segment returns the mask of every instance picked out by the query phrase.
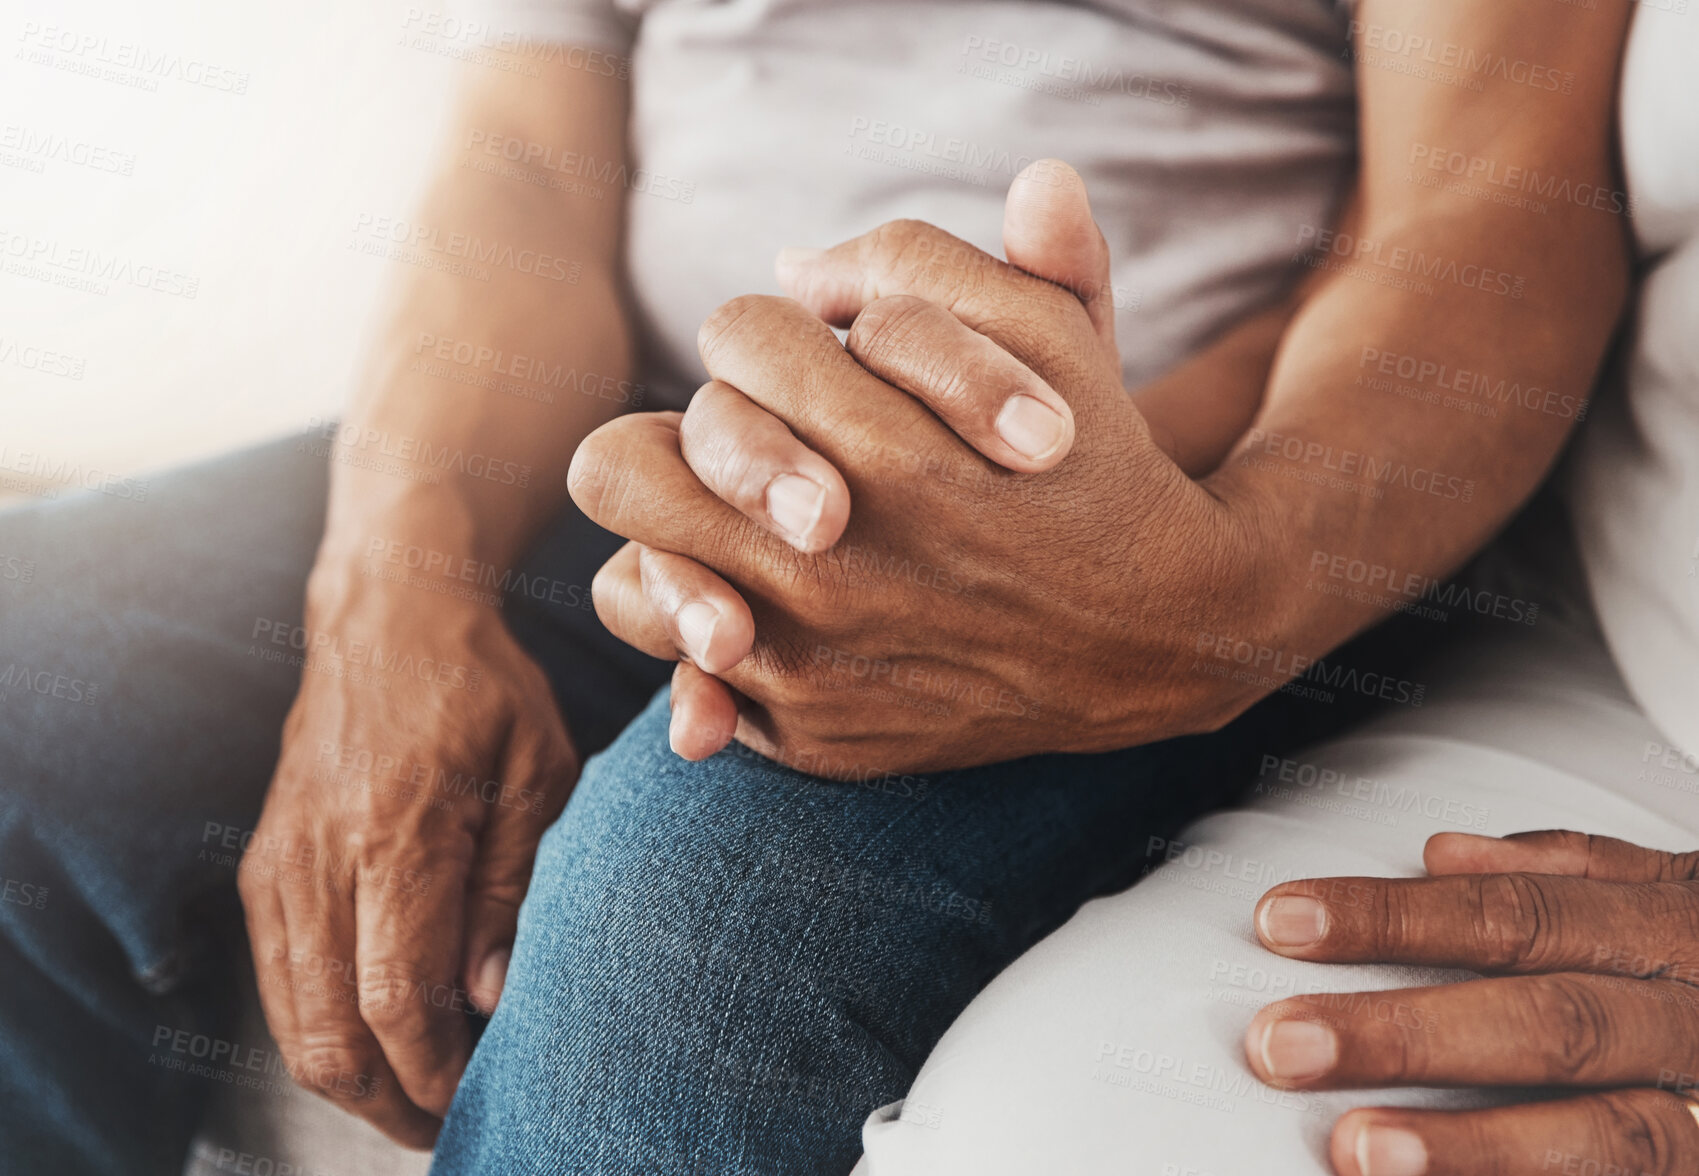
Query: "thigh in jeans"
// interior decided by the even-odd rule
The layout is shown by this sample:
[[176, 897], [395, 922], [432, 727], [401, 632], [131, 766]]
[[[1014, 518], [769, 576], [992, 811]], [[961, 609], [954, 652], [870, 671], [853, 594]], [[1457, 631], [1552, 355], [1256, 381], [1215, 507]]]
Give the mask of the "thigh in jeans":
[[[235, 864], [259, 811], [299, 675], [287, 637], [300, 623], [305, 578], [324, 524], [325, 464], [321, 449], [293, 439], [122, 488], [128, 496], [96, 494], [0, 512], [0, 887], [30, 901], [0, 904], [0, 1172], [177, 1172], [199, 1104], [212, 1083], [235, 1075], [227, 1064], [196, 1075], [222, 1037], [228, 963], [246, 951], [234, 892]], [[576, 517], [542, 542], [507, 609], [511, 624], [548, 670], [582, 746], [609, 739], [651, 692], [663, 669], [614, 643], [575, 596], [616, 541]]]
[[0, 514], [0, 553], [29, 569], [0, 587], [0, 873], [42, 896], [38, 908], [0, 905], [0, 970], [6, 977], [0, 1008], [0, 1134], [18, 1171], [163, 1171], [181, 1160], [181, 1146], [206, 1083], [191, 1080], [171, 1044], [220, 1032], [222, 989], [210, 967], [214, 946], [234, 925], [233, 883], [241, 833], [253, 825], [294, 687], [293, 675], [260, 655], [256, 627], [298, 625], [306, 571], [317, 543], [324, 510], [324, 462], [285, 444], [245, 453], [181, 474], [121, 484], [126, 495], [92, 494]]
[[1130, 885], [1144, 866], [1147, 838], [1168, 835], [1246, 778], [1261, 752], [1315, 729], [1284, 697], [1217, 733], [1100, 756], [1049, 756], [941, 775], [831, 783], [774, 764], [736, 746], [698, 765], [670, 753], [664, 693], [587, 771], [566, 812], [544, 840], [503, 997], [463, 1081], [436, 1151], [438, 1175], [644, 1172], [658, 1176], [845, 1176], [860, 1154], [859, 1128], [871, 1109], [901, 1096], [948, 1023], [999, 970], [1093, 896]]

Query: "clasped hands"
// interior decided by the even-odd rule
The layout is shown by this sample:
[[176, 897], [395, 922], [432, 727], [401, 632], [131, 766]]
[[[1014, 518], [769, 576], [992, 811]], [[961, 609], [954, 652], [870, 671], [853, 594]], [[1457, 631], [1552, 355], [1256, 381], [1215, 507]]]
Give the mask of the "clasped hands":
[[[592, 435], [573, 460], [572, 496], [593, 520], [631, 540], [595, 579], [596, 609], [615, 634], [653, 655], [676, 660], [671, 741], [681, 756], [704, 759], [735, 739], [771, 758], [829, 778], [971, 766], [1045, 752], [1105, 750], [1218, 727], [1252, 703], [1256, 693], [1189, 670], [1196, 641], [1209, 632], [1266, 638], [1286, 558], [1276, 505], [1213, 491], [1167, 441], [1172, 423], [1143, 415], [1122, 386], [1105, 247], [1073, 172], [1047, 161], [1016, 179], [1006, 218], [1004, 263], [926, 224], [898, 221], [830, 251], [781, 257], [778, 276], [792, 298], [740, 297], [710, 315], [698, 342], [711, 379], [684, 412], [624, 417]], [[1489, 973], [1489, 978], [1419, 991], [1292, 998], [1261, 1011], [1246, 1034], [1246, 1060], [1264, 1082], [1311, 1090], [1406, 1085], [1569, 1086], [1601, 1091], [1573, 1099], [1474, 1112], [1354, 1110], [1333, 1129], [1331, 1163], [1342, 1176], [1692, 1173], [1699, 1151], [1699, 861], [1570, 832], [1497, 839], [1444, 835], [1429, 842], [1427, 880], [1331, 879], [1278, 886], [1258, 904], [1258, 935], [1267, 948], [1303, 960], [1441, 965]], [[1402, 1019], [1377, 1015], [1389, 1002], [1421, 1012]]]
[[[894, 222], [830, 251], [781, 257], [778, 276], [792, 298], [746, 296], [723, 305], [701, 327], [700, 354], [711, 378], [684, 412], [626, 416], [593, 433], [575, 454], [570, 481], [574, 501], [597, 523], [632, 540], [596, 577], [594, 599], [604, 623], [636, 648], [678, 661], [671, 740], [679, 754], [702, 759], [736, 738], [759, 753], [819, 775], [841, 778], [970, 766], [1045, 752], [1106, 750], [1217, 727], [1250, 704], [1256, 691], [1189, 670], [1202, 631], [1255, 635], [1270, 533], [1254, 503], [1215, 497], [1171, 459], [1123, 387], [1105, 245], [1075, 172], [1048, 161], [1025, 171], [1011, 189], [1005, 227], [1006, 263], [921, 222]], [[849, 329], [842, 346], [827, 324]]]

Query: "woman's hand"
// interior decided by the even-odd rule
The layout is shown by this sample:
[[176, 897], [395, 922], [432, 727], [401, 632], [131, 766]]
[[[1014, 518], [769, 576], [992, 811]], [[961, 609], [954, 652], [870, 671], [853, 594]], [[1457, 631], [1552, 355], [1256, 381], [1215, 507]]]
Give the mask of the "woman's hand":
[[1299, 1090], [1411, 1086], [1559, 1086], [1590, 1092], [1558, 1100], [1469, 1112], [1361, 1109], [1344, 1116], [1333, 1130], [1332, 1162], [1340, 1176], [1686, 1176], [1699, 1169], [1699, 853], [1669, 854], [1578, 832], [1536, 832], [1499, 839], [1444, 833], [1427, 842], [1427, 879], [1340, 878], [1291, 882], [1270, 890], [1257, 907], [1258, 934], [1265, 946], [1292, 959], [1347, 963], [1373, 962], [1465, 968], [1488, 977], [1448, 986], [1349, 995], [1323, 994], [1295, 997], [1261, 1010], [1246, 1035], [1247, 1060], [1264, 1082]]

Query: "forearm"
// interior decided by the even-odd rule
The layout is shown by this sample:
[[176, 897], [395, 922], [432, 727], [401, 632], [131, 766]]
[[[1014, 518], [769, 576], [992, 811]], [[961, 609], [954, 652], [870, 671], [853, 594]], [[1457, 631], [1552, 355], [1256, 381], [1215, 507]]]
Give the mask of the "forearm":
[[1551, 199], [1543, 211], [1481, 198], [1480, 184], [1456, 192], [1413, 183], [1411, 161], [1433, 154], [1555, 177], [1572, 191], [1616, 191], [1610, 114], [1625, 17], [1620, 4], [1541, 24], [1522, 0], [1461, 12], [1460, 0], [1436, 0], [1422, 9], [1392, 3], [1362, 8], [1441, 44], [1464, 42], [1483, 54], [1551, 63], [1571, 92], [1516, 92], [1516, 82], [1459, 96], [1425, 81], [1365, 63], [1363, 170], [1356, 197], [1333, 238], [1299, 225], [1294, 239], [1320, 242], [1297, 312], [1281, 340], [1260, 414], [1208, 486], [1224, 499], [1246, 505], [1266, 537], [1269, 628], [1284, 647], [1313, 657], [1385, 614], [1383, 609], [1305, 590], [1311, 568], [1341, 557], [1380, 567], [1390, 596], [1451, 572], [1485, 543], [1539, 485], [1581, 415], [1626, 300], [1629, 244], [1622, 219], [1590, 201]]
[[327, 526], [308, 596], [323, 605], [347, 594], [357, 564], [384, 550], [505, 570], [566, 499], [565, 475], [575, 446], [595, 427], [642, 400], [633, 378], [630, 332], [617, 273], [622, 190], [580, 194], [559, 185], [563, 175], [526, 167], [524, 148], [487, 154], [484, 144], [519, 143], [623, 167], [624, 83], [564, 68], [538, 79], [509, 74], [480, 84], [461, 105], [443, 165], [411, 223], [458, 266], [409, 268], [394, 291], [349, 410], [335, 432]]
[[[1509, 250], [1477, 216], [1377, 238], [1432, 255], [1485, 257], [1487, 267], [1528, 279], [1524, 300], [1479, 293], [1443, 298], [1380, 288], [1343, 277], [1325, 284], [1304, 304], [1282, 340], [1262, 413], [1209, 487], [1229, 501], [1254, 502], [1271, 541], [1270, 599], [1284, 599], [1283, 637], [1308, 654], [1323, 651], [1386, 614], [1381, 607], [1305, 592], [1313, 570], [1341, 557], [1381, 569], [1384, 593], [1395, 597], [1454, 570], [1487, 542], [1542, 481], [1585, 407], [1625, 297], [1626, 269], [1616, 228], [1528, 238]], [[1540, 288], [1573, 290], [1563, 300], [1541, 297]]]
[[1285, 297], [1241, 321], [1183, 363], [1130, 393], [1151, 432], [1152, 439], [1189, 477], [1200, 478], [1215, 470], [1251, 425], [1261, 406], [1277, 350], [1297, 308], [1297, 298]]

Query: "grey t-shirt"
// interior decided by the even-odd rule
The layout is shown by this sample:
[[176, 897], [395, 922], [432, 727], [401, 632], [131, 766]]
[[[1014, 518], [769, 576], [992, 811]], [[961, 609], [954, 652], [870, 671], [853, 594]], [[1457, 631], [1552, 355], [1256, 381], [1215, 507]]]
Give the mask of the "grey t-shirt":
[[629, 53], [634, 94], [628, 264], [641, 322], [648, 407], [681, 407], [704, 377], [695, 351], [696, 328], [718, 304], [741, 293], [775, 291], [771, 258], [783, 245], [828, 246], [898, 217], [923, 218], [999, 255], [1003, 197], [1012, 176], [1033, 158], [1061, 157], [1083, 173], [1115, 260], [1113, 276], [1126, 378], [1132, 386], [1175, 364], [1292, 280], [1302, 226], [1325, 224], [1341, 195], [1354, 155], [1355, 107], [1344, 14], [1335, 0], [894, 0], [477, 0], [492, 39], [501, 35]]

